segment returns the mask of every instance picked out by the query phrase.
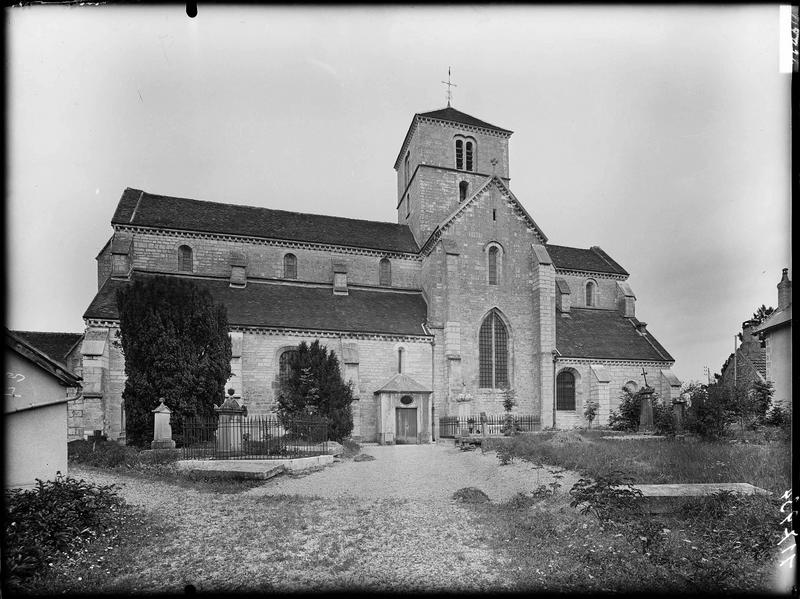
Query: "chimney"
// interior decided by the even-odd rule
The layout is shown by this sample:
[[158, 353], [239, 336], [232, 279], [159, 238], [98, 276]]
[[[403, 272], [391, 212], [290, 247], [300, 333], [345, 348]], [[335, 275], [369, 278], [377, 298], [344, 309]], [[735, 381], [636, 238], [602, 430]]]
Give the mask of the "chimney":
[[755, 342], [756, 339], [753, 335], [753, 330], [757, 324], [757, 322], [753, 320], [747, 320], [742, 323], [742, 343], [751, 342]]
[[246, 275], [246, 256], [244, 253], [237, 251], [231, 251], [230, 256], [230, 263], [231, 267], [230, 282], [230, 287], [237, 287], [241, 288], [246, 287], [247, 282]]
[[777, 286], [778, 290], [778, 310], [784, 309], [790, 305], [792, 300], [791, 296], [792, 292], [792, 284], [788, 276], [788, 268], [783, 268], [782, 273], [782, 278]]

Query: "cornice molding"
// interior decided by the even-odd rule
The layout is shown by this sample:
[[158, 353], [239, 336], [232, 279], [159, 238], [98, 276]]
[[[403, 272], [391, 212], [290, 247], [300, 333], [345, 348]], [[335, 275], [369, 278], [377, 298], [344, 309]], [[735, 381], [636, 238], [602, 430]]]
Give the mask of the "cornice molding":
[[209, 239], [231, 242], [248, 243], [254, 245], [264, 245], [297, 249], [304, 249], [320, 251], [333, 251], [346, 254], [365, 255], [379, 257], [387, 257], [412, 261], [422, 260], [418, 253], [413, 253], [393, 251], [329, 244], [247, 236], [176, 229], [151, 227], [138, 225], [125, 225], [117, 224], [113, 226], [115, 231], [129, 231], [133, 233], [147, 233], [155, 235], [186, 238]]
[[556, 364], [578, 364], [585, 365], [598, 364], [620, 366], [632, 366], [636, 367], [643, 366], [648, 366], [661, 368], [674, 366], [674, 361], [633, 360], [620, 360], [600, 358], [564, 357], [560, 356], [556, 358]]
[[578, 276], [584, 278], [605, 278], [615, 280], [627, 280], [628, 276], [616, 273], [601, 272], [595, 271], [582, 270], [566, 269], [555, 267], [555, 274], [562, 274]]

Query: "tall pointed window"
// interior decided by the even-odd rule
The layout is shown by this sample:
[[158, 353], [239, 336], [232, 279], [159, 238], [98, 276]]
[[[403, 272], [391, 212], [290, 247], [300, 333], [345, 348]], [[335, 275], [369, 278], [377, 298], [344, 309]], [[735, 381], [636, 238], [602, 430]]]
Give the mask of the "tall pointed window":
[[391, 261], [387, 258], [382, 258], [379, 264], [379, 286], [391, 286]]
[[596, 304], [596, 283], [593, 281], [588, 281], [585, 288], [586, 294], [586, 299], [585, 297], [587, 307], [594, 307]]
[[489, 250], [488, 255], [488, 283], [491, 285], [497, 285], [497, 259], [499, 250], [496, 246], [492, 246]]
[[484, 388], [502, 388], [508, 386], [508, 335], [506, 326], [496, 312], [492, 311], [484, 320], [479, 331], [479, 387]]
[[476, 143], [474, 139], [470, 137], [458, 136], [455, 139], [455, 168], [459, 170], [474, 171], [475, 158], [476, 154]]
[[297, 260], [294, 254], [289, 253], [284, 256], [284, 278], [295, 279], [297, 278]]
[[563, 371], [558, 374], [556, 384], [556, 410], [575, 410], [575, 378], [572, 372], [567, 371]]
[[178, 248], [178, 270], [181, 272], [193, 272], [193, 255], [192, 250], [189, 246], [183, 245]]
[[461, 181], [459, 184], [459, 201], [461, 202], [465, 201], [467, 197], [468, 189], [469, 185], [467, 181]]

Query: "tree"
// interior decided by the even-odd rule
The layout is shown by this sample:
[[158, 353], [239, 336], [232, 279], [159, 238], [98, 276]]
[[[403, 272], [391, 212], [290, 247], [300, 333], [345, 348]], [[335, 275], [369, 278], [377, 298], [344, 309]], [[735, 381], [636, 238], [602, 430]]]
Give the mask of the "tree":
[[301, 419], [308, 419], [316, 416], [326, 418], [328, 422], [328, 439], [340, 441], [351, 434], [353, 427], [353, 421], [351, 404], [353, 400], [352, 389], [342, 378], [338, 359], [335, 353], [320, 345], [319, 340], [309, 344], [303, 341], [289, 359], [289, 376], [282, 382], [278, 398], [277, 414], [287, 428], [292, 429], [292, 422]]
[[[766, 307], [763, 303], [761, 307], [760, 307], [754, 312], [750, 322], [751, 322], [753, 326], [757, 326], [763, 323], [774, 311], [774, 307]], [[743, 334], [740, 332], [738, 335], [739, 340], [743, 342]]]
[[158, 406], [161, 397], [173, 413], [173, 433], [181, 434], [183, 419], [190, 417], [214, 417], [214, 403], [223, 399], [225, 384], [231, 374], [231, 349], [226, 310], [223, 305], [215, 304], [209, 292], [190, 281], [169, 277], [156, 277], [138, 281], [118, 291], [116, 300], [120, 321], [120, 334], [127, 378], [123, 394], [126, 419], [126, 437], [129, 444], [146, 447], [152, 437], [152, 410]]

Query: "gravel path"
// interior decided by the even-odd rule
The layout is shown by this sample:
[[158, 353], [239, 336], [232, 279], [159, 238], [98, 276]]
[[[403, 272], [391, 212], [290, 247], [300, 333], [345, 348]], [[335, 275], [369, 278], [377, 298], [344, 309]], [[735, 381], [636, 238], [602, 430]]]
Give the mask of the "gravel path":
[[[352, 496], [362, 498], [400, 498], [418, 500], [450, 500], [455, 491], [464, 487], [475, 487], [482, 490], [495, 502], [507, 500], [518, 492], [531, 492], [541, 484], [547, 485], [556, 480], [547, 468], [535, 470], [530, 464], [517, 462], [501, 467], [494, 451], [483, 454], [478, 450], [465, 452], [445, 445], [404, 445], [400, 446], [369, 446], [362, 448], [362, 453], [373, 456], [376, 460], [360, 462], [346, 460], [313, 474], [297, 477], [279, 477], [261, 486], [244, 493], [245, 497], [283, 494], [328, 497]], [[560, 481], [562, 493], [580, 478], [576, 473], [565, 471]]]
[[[527, 464], [500, 466], [494, 452], [463, 452], [443, 445], [364, 447], [362, 452], [376, 457], [373, 461], [355, 462], [348, 459], [303, 476], [279, 476], [247, 491], [229, 494], [203, 491], [167, 482], [89, 469], [71, 469], [70, 475], [102, 484], [118, 484], [120, 494], [129, 504], [139, 506], [168, 528], [133, 545], [121, 568], [95, 578], [97, 593], [182, 592], [186, 584], [193, 584], [198, 591], [297, 591], [343, 589], [406, 591], [487, 591], [509, 589], [509, 569], [517, 567], [512, 556], [501, 555], [490, 545], [490, 535], [480, 511], [452, 500], [453, 492], [464, 487], [478, 487], [496, 502], [554, 480], [545, 468], [537, 471]], [[561, 490], [564, 494], [578, 476], [565, 471]]]

